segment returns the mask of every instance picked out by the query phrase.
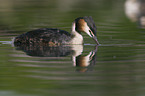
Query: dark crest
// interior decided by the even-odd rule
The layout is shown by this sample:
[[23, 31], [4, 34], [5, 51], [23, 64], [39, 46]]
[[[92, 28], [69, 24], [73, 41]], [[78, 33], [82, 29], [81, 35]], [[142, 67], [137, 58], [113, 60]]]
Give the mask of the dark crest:
[[97, 29], [94, 21], [92, 17], [90, 16], [87, 16], [83, 17], [84, 19], [87, 23], [90, 28], [93, 32], [96, 37], [96, 35]]
[[[96, 37], [96, 35], [97, 29], [94, 21], [92, 17], [93, 16], [83, 16], [85, 17], [80, 17], [76, 19], [75, 20], [76, 24], [80, 19], [84, 19], [87, 23], [87, 24], [90, 28]], [[77, 27], [77, 26], [76, 25], [76, 27]]]

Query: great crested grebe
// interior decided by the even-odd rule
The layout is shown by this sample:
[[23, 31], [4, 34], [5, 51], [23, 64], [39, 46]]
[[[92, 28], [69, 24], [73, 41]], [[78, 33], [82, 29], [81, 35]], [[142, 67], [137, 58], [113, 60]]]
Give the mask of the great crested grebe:
[[126, 16], [132, 21], [135, 22], [137, 22], [138, 25], [139, 23], [139, 27], [144, 28], [145, 28], [145, 0], [126, 0], [125, 5], [125, 12]]
[[70, 44], [83, 44], [83, 38], [81, 34], [81, 32], [83, 32], [87, 33], [90, 37], [94, 39], [99, 46], [99, 43], [96, 36], [97, 29], [96, 28], [95, 22], [93, 20], [91, 16], [83, 16], [85, 17], [80, 17], [76, 19], [75, 20], [72, 24], [72, 30], [71, 34], [63, 30], [56, 29], [50, 28], [43, 28], [35, 30], [30, 31], [21, 35], [20, 35], [14, 39], [14, 44], [17, 45], [27, 44], [28, 45], [34, 44], [35, 46], [35, 44], [39, 45], [43, 44], [41, 45], [53, 45]]

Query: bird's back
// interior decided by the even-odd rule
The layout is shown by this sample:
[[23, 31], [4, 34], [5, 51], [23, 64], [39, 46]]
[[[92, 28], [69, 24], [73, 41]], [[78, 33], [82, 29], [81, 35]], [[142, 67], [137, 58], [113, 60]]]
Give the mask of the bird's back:
[[45, 45], [43, 44], [48, 45], [46, 44], [51, 45], [57, 45], [64, 44], [68, 44], [71, 39], [71, 34], [63, 30], [56, 29], [50, 28], [41, 28], [43, 29], [39, 29], [31, 31], [28, 32], [18, 36], [18, 37], [15, 38], [14, 43], [15, 45], [28, 44], [28, 45], [33, 44], [37, 44], [41, 45], [39, 44]]

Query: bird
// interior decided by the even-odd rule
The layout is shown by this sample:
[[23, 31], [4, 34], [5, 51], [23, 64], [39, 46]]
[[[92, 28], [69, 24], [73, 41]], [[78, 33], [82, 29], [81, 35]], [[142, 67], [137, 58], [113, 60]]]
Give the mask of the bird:
[[87, 33], [90, 37], [94, 39], [98, 46], [99, 44], [99, 43], [97, 39], [96, 32], [97, 34], [97, 29], [94, 21], [92, 17], [93, 16], [85, 16], [83, 17], [79, 17], [74, 20], [72, 24], [72, 28], [71, 33], [70, 33], [66, 31], [55, 28], [42, 28], [33, 30], [20, 35], [14, 38], [14, 45], [18, 45], [16, 46], [23, 45], [47, 45], [51, 46], [60, 45], [64, 45], [79, 44], [83, 44], [83, 38], [82, 33]]
[[145, 0], [126, 0], [125, 3], [125, 13], [128, 18], [133, 22], [137, 22], [140, 28], [145, 28]]

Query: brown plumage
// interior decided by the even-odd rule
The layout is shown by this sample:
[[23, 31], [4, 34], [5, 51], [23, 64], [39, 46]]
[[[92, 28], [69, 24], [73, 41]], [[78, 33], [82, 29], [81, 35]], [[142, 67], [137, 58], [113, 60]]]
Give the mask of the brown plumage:
[[75, 20], [73, 23], [72, 29], [72, 33], [71, 34], [63, 30], [51, 28], [43, 28], [35, 30], [33, 30], [18, 36], [14, 39], [14, 44], [16, 45], [20, 45], [24, 44], [29, 45], [53, 45], [70, 44], [83, 44], [83, 38], [81, 34], [81, 32], [85, 32], [97, 42], [97, 44], [99, 44], [97, 40], [96, 33], [96, 27], [94, 22], [91, 16], [87, 17], [87, 16], [83, 17], [80, 17], [76, 19]]

